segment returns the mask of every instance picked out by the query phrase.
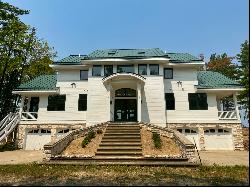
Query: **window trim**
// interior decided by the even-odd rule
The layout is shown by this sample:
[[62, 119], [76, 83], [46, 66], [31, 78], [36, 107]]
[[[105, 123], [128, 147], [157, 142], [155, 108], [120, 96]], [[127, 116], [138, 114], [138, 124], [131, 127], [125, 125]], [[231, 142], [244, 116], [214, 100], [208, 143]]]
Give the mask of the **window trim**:
[[[92, 68], [92, 77], [101, 77], [102, 75], [102, 65], [93, 65]], [[94, 67], [101, 67], [100, 75], [93, 75], [94, 72], [93, 71]]]
[[[78, 107], [78, 111], [87, 111], [87, 94], [78, 94]], [[79, 104], [80, 101], [86, 101], [86, 106], [83, 110], [79, 108], [80, 105]], [[80, 99], [80, 95], [86, 95], [86, 99]]]
[[[175, 110], [175, 98], [174, 93], [165, 93], [165, 111], [166, 110]], [[174, 101], [173, 105], [173, 109], [172, 108], [168, 109], [167, 106], [167, 95], [166, 97], [167, 94], [171, 94], [173, 97], [173, 101]], [[168, 100], [171, 101], [172, 101], [172, 100]]]
[[[148, 72], [148, 65], [146, 64], [138, 64], [138, 74], [141, 75], [147, 75], [148, 74], [147, 70]], [[146, 68], [146, 74], [140, 74], [139, 69], [140, 66], [145, 66]]]
[[[113, 65], [104, 65], [104, 77], [106, 77], [111, 75], [115, 72], [114, 71]], [[105, 68], [107, 67], [112, 67], [112, 73], [108, 75], [105, 74]]]
[[[48, 97], [47, 110], [47, 111], [51, 112], [50, 111], [54, 112], [52, 111], [65, 111], [66, 95], [67, 94], [64, 94], [60, 95], [49, 95]], [[64, 96], [64, 105], [63, 110], [48, 110], [49, 104], [49, 97], [58, 97], [59, 96]]]
[[[89, 70], [80, 70], [80, 80], [88, 80], [88, 71]], [[87, 72], [87, 79], [82, 79], [81, 74], [82, 71], [83, 71]]]
[[[189, 110], [208, 110], [208, 109], [207, 94], [205, 93], [188, 93], [188, 98], [189, 106]], [[191, 107], [192, 106], [191, 103], [192, 95], [197, 95], [195, 96], [201, 95], [205, 95], [206, 97], [206, 107], [205, 108], [201, 108], [200, 105], [198, 106], [200, 107], [197, 107], [198, 105], [196, 106], [197, 108]], [[196, 104], [199, 103], [197, 98], [196, 103]]]
[[[164, 68], [164, 79], [173, 79], [173, 68]], [[172, 78], [167, 78], [166, 75], [165, 70], [172, 70], [171, 77]]]
[[[149, 74], [155, 76], [159, 76], [160, 75], [159, 68], [159, 64], [149, 64]], [[157, 66], [158, 68], [158, 74], [151, 74], [151, 71], [150, 66]]]

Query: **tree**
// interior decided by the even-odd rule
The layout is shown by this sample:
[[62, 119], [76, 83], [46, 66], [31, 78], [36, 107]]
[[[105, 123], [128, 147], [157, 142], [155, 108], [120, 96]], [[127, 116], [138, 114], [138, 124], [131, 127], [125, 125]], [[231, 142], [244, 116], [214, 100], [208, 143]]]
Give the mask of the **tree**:
[[[53, 71], [48, 65], [53, 62], [50, 60], [55, 57], [55, 53], [52, 48], [49, 47], [47, 42], [38, 39], [36, 35], [36, 30], [21, 21], [18, 16], [30, 13], [26, 10], [22, 10], [7, 3], [0, 2], [0, 119], [2, 119], [5, 115], [11, 111], [15, 111], [16, 107], [17, 96], [12, 94], [12, 91], [19, 86], [22, 82], [41, 74], [50, 73]], [[39, 66], [39, 73], [37, 70]]]
[[232, 62], [235, 57], [228, 57], [226, 53], [224, 53], [221, 55], [216, 55], [216, 53], [215, 53], [210, 56], [210, 60], [207, 65], [207, 70], [210, 70], [218, 72], [230, 78], [239, 80], [238, 69], [238, 65]]
[[240, 93], [239, 98], [242, 104], [246, 110], [245, 118], [249, 119], [249, 43], [247, 40], [242, 44], [241, 45], [241, 50], [239, 54], [237, 54], [237, 58], [241, 65], [240, 64], [240, 69], [239, 73], [240, 77], [240, 83], [244, 86], [245, 90], [244, 90]]

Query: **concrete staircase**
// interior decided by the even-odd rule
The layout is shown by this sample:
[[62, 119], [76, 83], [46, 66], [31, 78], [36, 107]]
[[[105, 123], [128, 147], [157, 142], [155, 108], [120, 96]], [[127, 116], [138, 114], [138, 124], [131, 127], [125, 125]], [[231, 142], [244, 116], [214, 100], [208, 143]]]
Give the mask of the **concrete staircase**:
[[140, 128], [138, 124], [136, 123], [110, 123], [107, 127], [107, 128], [97, 151], [95, 155], [96, 158], [104, 158], [102, 159], [110, 158], [108, 159], [117, 158], [129, 158], [142, 157], [142, 149], [140, 132]]

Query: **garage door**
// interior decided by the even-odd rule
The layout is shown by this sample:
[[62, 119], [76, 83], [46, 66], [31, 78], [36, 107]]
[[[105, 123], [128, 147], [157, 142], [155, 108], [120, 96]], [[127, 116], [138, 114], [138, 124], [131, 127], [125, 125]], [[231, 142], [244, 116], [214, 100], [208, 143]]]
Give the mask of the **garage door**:
[[192, 142], [194, 144], [196, 144], [198, 150], [200, 149], [199, 142], [199, 140], [198, 129], [194, 128], [187, 128], [183, 129], [177, 129], [178, 131], [184, 134], [186, 138]]
[[50, 142], [51, 140], [51, 131], [47, 129], [31, 129], [27, 131], [26, 138], [25, 149], [28, 150], [42, 150], [44, 145]]
[[212, 129], [205, 129], [204, 131], [205, 145], [205, 149], [208, 150], [233, 150], [233, 146], [232, 135], [231, 129], [214, 129], [210, 128]]

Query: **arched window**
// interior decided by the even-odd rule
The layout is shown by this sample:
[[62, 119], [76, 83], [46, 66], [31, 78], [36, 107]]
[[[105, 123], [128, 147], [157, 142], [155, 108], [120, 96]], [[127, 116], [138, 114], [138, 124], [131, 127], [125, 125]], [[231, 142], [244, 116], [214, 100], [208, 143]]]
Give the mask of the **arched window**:
[[136, 97], [136, 90], [128, 88], [122, 88], [115, 91], [115, 96], [118, 97]]

